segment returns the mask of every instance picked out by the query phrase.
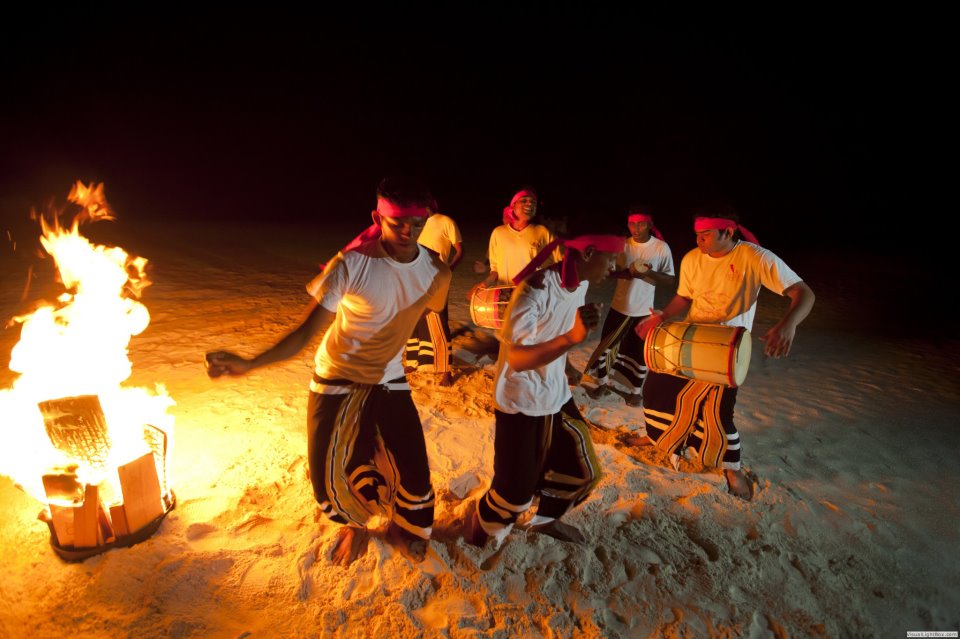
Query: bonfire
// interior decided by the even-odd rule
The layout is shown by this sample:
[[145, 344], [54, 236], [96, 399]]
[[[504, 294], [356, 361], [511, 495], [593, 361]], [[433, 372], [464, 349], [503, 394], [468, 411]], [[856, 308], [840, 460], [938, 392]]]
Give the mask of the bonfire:
[[114, 547], [133, 544], [152, 535], [175, 502], [167, 471], [173, 440], [173, 418], [167, 411], [174, 403], [160, 383], [150, 389], [123, 386], [133, 370], [127, 351], [131, 337], [142, 333], [149, 324], [149, 312], [138, 299], [149, 282], [145, 274], [146, 258], [129, 256], [122, 248], [95, 245], [80, 233], [81, 224], [114, 219], [100, 185], [75, 184], [68, 197], [75, 212], [68, 226], [61, 223], [67, 211], [35, 214], [40, 223], [42, 251], [56, 262], [57, 281], [64, 288], [55, 303], [42, 303], [32, 312], [12, 319], [21, 326], [20, 339], [11, 353], [10, 369], [18, 375], [10, 389], [0, 390], [0, 435], [5, 443], [0, 451], [0, 473], [10, 476], [18, 485], [44, 505], [39, 517], [49, 524], [53, 548], [66, 560], [82, 559]]

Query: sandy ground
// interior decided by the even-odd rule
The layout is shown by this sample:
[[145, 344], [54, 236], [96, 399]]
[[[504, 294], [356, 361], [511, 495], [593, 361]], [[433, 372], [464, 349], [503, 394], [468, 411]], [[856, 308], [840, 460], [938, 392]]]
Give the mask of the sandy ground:
[[[736, 409], [746, 467], [757, 483], [757, 495], [748, 503], [726, 494], [722, 475], [687, 465], [674, 472], [654, 452], [626, 450], [614, 437], [616, 429], [635, 429], [642, 415], [615, 396], [594, 403], [578, 388], [574, 398], [597, 428], [595, 441], [606, 474], [593, 496], [566, 518], [590, 540], [582, 546], [516, 531], [498, 551], [467, 546], [458, 535], [468, 505], [489, 480], [492, 467], [492, 362], [469, 353], [466, 333], [453, 342], [462, 367], [453, 388], [440, 388], [431, 374], [417, 373], [411, 380], [425, 430], [438, 506], [435, 533], [426, 561], [415, 566], [376, 535], [364, 556], [348, 568], [333, 567], [326, 558], [335, 528], [319, 518], [305, 474], [305, 408], [314, 344], [295, 359], [240, 379], [209, 380], [201, 364], [204, 351], [227, 347], [252, 355], [294, 324], [306, 300], [303, 285], [349, 234], [283, 226], [126, 228], [121, 221], [104, 236], [151, 260], [152, 285], [143, 298], [152, 315], [152, 325], [130, 344], [134, 386], [164, 382], [175, 402], [176, 440], [171, 471], [179, 504], [149, 541], [72, 565], [53, 554], [38, 503], [1, 476], [0, 637], [173, 638], [316, 637], [903, 637], [908, 630], [956, 630], [960, 624], [958, 419], [960, 342], [922, 333], [889, 338], [848, 321], [871, 301], [858, 295], [857, 272], [844, 282], [827, 278], [811, 264], [793, 264], [818, 293], [818, 305], [801, 331], [789, 360], [765, 360], [757, 348]], [[468, 327], [467, 289], [477, 279], [468, 266], [483, 253], [483, 239], [468, 244], [467, 261], [454, 277], [450, 314], [453, 327]], [[3, 260], [0, 308], [4, 321], [22, 309], [23, 259]], [[5, 368], [19, 329], [0, 332], [0, 388], [9, 388], [15, 376]], [[783, 300], [764, 294], [755, 327], [760, 331], [785, 308]], [[598, 334], [570, 355], [582, 368]], [[608, 284], [591, 291], [591, 299], [607, 301], [613, 288]], [[0, 418], [0, 432], [19, 427]]]

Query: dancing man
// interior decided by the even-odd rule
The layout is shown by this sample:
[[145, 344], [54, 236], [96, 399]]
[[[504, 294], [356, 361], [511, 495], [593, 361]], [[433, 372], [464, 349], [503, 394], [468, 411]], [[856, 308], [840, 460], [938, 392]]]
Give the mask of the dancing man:
[[306, 286], [311, 298], [301, 324], [273, 346], [251, 359], [221, 351], [207, 354], [209, 375], [240, 375], [258, 367], [287, 359], [301, 351], [315, 334], [326, 331], [316, 354], [308, 408], [308, 454], [311, 483], [322, 513], [340, 525], [330, 558], [337, 564], [347, 565], [364, 551], [368, 537], [367, 522], [376, 514], [390, 519], [387, 537], [408, 558], [423, 560], [433, 521], [434, 501], [422, 427], [403, 371], [402, 354], [406, 340], [426, 307], [439, 312], [445, 304], [451, 273], [437, 254], [419, 246], [417, 240], [424, 226], [431, 197], [424, 187], [414, 182], [393, 178], [379, 184], [372, 226], [350, 243]]
[[[585, 499], [601, 477], [587, 425], [572, 399], [565, 373], [567, 351], [584, 341], [589, 333], [600, 321], [597, 307], [584, 304], [588, 283], [603, 281], [614, 265], [615, 255], [623, 250], [623, 239], [615, 236], [595, 235], [550, 243], [514, 279], [519, 286], [513, 296], [502, 333], [495, 383], [495, 419], [494, 472], [491, 484], [468, 519], [465, 537], [471, 543], [482, 546], [490, 536], [500, 544], [521, 515], [531, 507], [535, 495], [540, 500], [529, 528], [568, 541], [583, 541], [581, 533], [558, 519], [570, 509]], [[561, 242], [567, 249], [561, 264], [536, 272]]]

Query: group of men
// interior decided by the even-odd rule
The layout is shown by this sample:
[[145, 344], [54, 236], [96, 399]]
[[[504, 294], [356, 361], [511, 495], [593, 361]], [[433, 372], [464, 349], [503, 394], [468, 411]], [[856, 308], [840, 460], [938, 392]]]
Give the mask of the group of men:
[[[560, 240], [534, 221], [538, 199], [532, 189], [522, 189], [512, 199], [489, 242], [490, 274], [477, 287], [509, 282], [516, 285], [499, 338], [500, 348], [496, 367], [494, 465], [492, 482], [465, 519], [464, 538], [480, 546], [492, 537], [499, 545], [537, 498], [537, 512], [524, 526], [572, 543], [584, 540], [580, 532], [559, 519], [588, 496], [602, 475], [586, 423], [574, 403], [566, 372], [568, 350], [582, 344], [601, 319], [598, 306], [585, 304], [587, 288], [612, 274], [620, 279], [598, 348], [590, 358], [583, 384], [595, 399], [607, 392], [617, 372], [629, 405], [643, 405], [647, 433], [636, 445], [655, 444], [676, 455], [692, 446], [705, 462], [723, 468], [732, 493], [749, 499], [753, 490], [740, 468], [739, 441], [732, 417], [737, 390], [645, 371], [641, 341], [658, 322], [684, 315], [695, 321], [751, 326], [760, 285], [791, 298], [789, 312], [765, 336], [768, 355], [787, 355], [797, 326], [812, 309], [813, 293], [779, 258], [759, 246], [739, 239], [742, 228], [728, 212], [703, 212], [694, 223], [699, 248], [683, 258], [677, 295], [663, 311], [653, 311], [653, 286], [673, 283], [673, 261], [647, 210], [631, 210], [627, 222], [631, 237], [591, 234]], [[294, 356], [319, 332], [324, 335], [316, 354], [308, 408], [308, 454], [311, 483], [321, 511], [339, 526], [329, 557], [344, 566], [364, 552], [370, 519], [379, 515], [389, 520], [386, 538], [411, 560], [423, 560], [432, 531], [434, 500], [423, 432], [405, 374], [430, 359], [443, 384], [451, 384], [450, 333], [445, 311], [452, 270], [462, 258], [462, 241], [453, 221], [438, 215], [436, 203], [424, 185], [400, 178], [381, 181], [371, 226], [341, 250], [306, 288], [311, 297], [298, 327], [252, 359], [221, 350], [206, 355], [210, 375], [238, 374]]]

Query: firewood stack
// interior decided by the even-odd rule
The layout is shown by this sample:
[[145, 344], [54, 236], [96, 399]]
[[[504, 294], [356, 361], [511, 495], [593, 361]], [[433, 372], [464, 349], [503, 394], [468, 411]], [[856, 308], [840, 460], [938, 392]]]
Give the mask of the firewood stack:
[[[62, 558], [70, 560], [83, 559], [114, 547], [131, 545], [150, 537], [174, 503], [174, 496], [167, 484], [166, 473], [167, 437], [163, 431], [150, 425], [144, 425], [144, 440], [149, 452], [117, 468], [117, 482], [106, 480], [95, 486], [78, 481], [76, 465], [51, 470], [42, 477], [49, 510], [41, 513], [41, 517], [50, 525], [53, 547]], [[55, 447], [74, 459], [81, 459], [94, 468], [105, 469], [109, 448], [106, 422], [98, 397], [88, 395], [41, 402], [40, 406], [48, 436]], [[119, 484], [120, 496], [111, 486]]]

